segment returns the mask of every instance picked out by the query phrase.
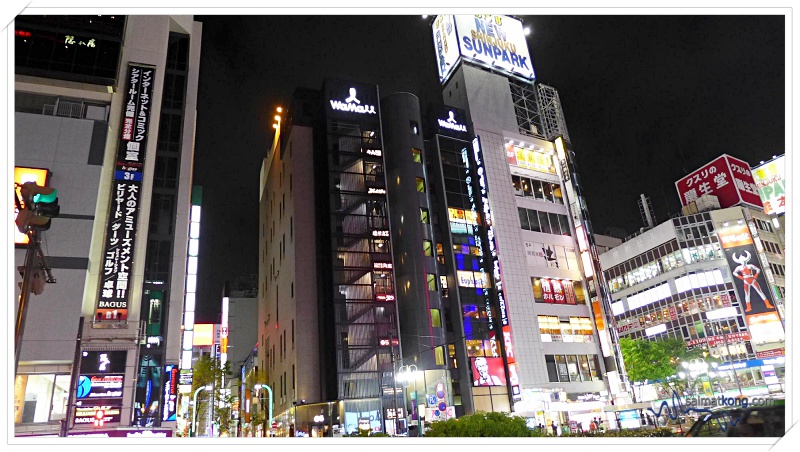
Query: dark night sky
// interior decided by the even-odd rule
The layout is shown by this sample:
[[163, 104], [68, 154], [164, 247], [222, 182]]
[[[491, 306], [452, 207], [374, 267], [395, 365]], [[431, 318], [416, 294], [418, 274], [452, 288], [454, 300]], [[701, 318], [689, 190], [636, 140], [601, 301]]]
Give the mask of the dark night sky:
[[[527, 39], [537, 79], [558, 89], [595, 231], [600, 233], [612, 225], [632, 233], [643, 225], [636, 200], [641, 192], [651, 198], [659, 223], [680, 210], [674, 181], [724, 152], [754, 164], [785, 152], [785, 29], [783, 16], [521, 16], [533, 31]], [[320, 88], [325, 77], [379, 84], [382, 96], [401, 90], [417, 94], [423, 102], [442, 102], [429, 23], [418, 16], [196, 16], [203, 24], [194, 178], [194, 183], [204, 187], [197, 322], [217, 322], [223, 283], [240, 274], [258, 272], [258, 186], [261, 161], [271, 141], [272, 119], [276, 105], [285, 105], [296, 87]]]

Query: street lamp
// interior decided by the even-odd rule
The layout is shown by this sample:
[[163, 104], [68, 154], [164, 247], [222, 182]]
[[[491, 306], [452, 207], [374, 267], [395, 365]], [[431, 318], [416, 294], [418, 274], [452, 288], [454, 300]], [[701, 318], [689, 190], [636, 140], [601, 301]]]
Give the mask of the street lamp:
[[[421, 418], [418, 412], [418, 401], [419, 395], [417, 394], [416, 379], [416, 373], [418, 369], [416, 365], [410, 364], [412, 365], [407, 365], [401, 366], [398, 370], [397, 380], [402, 383], [404, 387], [407, 387], [406, 383], [413, 379], [414, 385], [414, 391], [415, 399], [412, 400], [412, 409], [410, 414], [412, 415], [417, 412], [417, 428], [415, 436], [419, 436], [421, 433], [422, 424], [421, 423]], [[394, 416], [398, 416], [396, 412]]]
[[269, 416], [268, 421], [265, 417], [265, 422], [262, 433], [266, 436], [267, 426], [272, 424], [273, 414], [273, 394], [271, 389], [268, 385], [264, 384], [256, 384], [253, 388], [259, 391], [258, 395], [262, 410], [264, 409], [263, 399], [261, 396], [261, 390], [262, 388], [267, 390], [269, 398], [268, 413]]
[[196, 436], [197, 424], [196, 426], [197, 410], [197, 397], [200, 391], [205, 390], [209, 391], [213, 389], [213, 385], [207, 385], [198, 388], [194, 393], [193, 398], [193, 411], [192, 422], [191, 426], [190, 437]]

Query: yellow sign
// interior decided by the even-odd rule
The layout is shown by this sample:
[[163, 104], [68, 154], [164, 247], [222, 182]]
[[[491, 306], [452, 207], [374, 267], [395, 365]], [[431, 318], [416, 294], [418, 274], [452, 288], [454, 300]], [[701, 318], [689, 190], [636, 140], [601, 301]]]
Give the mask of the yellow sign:
[[710, 383], [708, 381], [704, 381], [702, 382], [703, 386], [703, 390], [705, 395], [711, 397], [713, 397], [713, 390]]

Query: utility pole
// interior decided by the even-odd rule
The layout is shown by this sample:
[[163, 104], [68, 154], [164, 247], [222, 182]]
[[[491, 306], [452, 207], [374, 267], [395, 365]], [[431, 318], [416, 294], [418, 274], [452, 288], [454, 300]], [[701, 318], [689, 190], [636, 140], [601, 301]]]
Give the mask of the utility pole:
[[[58, 216], [60, 212], [57, 195], [55, 188], [39, 186], [34, 182], [27, 182], [23, 184], [15, 184], [15, 204], [17, 211], [15, 223], [19, 231], [28, 237], [28, 243], [24, 265], [18, 268], [22, 275], [21, 290], [15, 328], [15, 375], [17, 374], [29, 298], [29, 293], [34, 292], [37, 296], [43, 292], [45, 283], [55, 283], [40, 247], [41, 238], [39, 232], [49, 230], [51, 219]], [[17, 194], [17, 187], [22, 200]], [[42, 271], [47, 275], [46, 281]], [[39, 263], [35, 262], [38, 255]]]
[[84, 318], [82, 315], [79, 319], [78, 333], [76, 339], [76, 345], [70, 383], [70, 391], [68, 395], [67, 410], [65, 419], [62, 422], [61, 431], [59, 436], [64, 437], [68, 437], [68, 432], [72, 424], [75, 400], [77, 389], [77, 384], [79, 377], [79, 373], [82, 357], [81, 352], [82, 334], [84, 323]]

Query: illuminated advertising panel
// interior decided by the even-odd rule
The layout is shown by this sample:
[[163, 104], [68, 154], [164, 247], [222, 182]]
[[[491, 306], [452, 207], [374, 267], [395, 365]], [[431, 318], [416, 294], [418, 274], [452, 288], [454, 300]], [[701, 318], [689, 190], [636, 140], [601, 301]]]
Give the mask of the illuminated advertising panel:
[[146, 147], [151, 114], [153, 108], [151, 104], [155, 78], [155, 68], [130, 62], [127, 73], [127, 89], [125, 93], [125, 106], [122, 114], [115, 169], [111, 191], [110, 208], [102, 257], [101, 277], [98, 301], [95, 311], [95, 325], [101, 325], [105, 322], [119, 322], [127, 320], [130, 291], [129, 283], [131, 278], [134, 261], [133, 257], [140, 205]]
[[455, 15], [456, 31], [461, 57], [476, 64], [531, 81], [535, 76], [521, 20], [507, 16], [499, 15]]
[[785, 349], [785, 339], [783, 327], [773, 301], [763, 272], [760, 265], [755, 247], [747, 225], [736, 224], [719, 228], [718, 233], [733, 279], [741, 309], [744, 314], [751, 337], [751, 344], [758, 357], [775, 355], [776, 350]]
[[[27, 182], [34, 182], [40, 186], [47, 186], [48, 180], [49, 170], [40, 168], [15, 167], [14, 172], [14, 182], [21, 185]], [[23, 245], [27, 244], [29, 240], [27, 235], [20, 232], [14, 224], [13, 231], [15, 244]], [[24, 208], [24, 201], [22, 198], [19, 188], [17, 186], [15, 194]], [[18, 212], [15, 203], [13, 207], [15, 220]]]
[[117, 423], [121, 422], [121, 407], [122, 409], [121, 399], [100, 399], [88, 401], [80, 401], [78, 407], [76, 405], [74, 421], [75, 425], [89, 425], [102, 426], [107, 423]]
[[212, 346], [215, 342], [215, 333], [214, 324], [195, 324], [194, 327], [193, 346]]
[[123, 390], [124, 374], [108, 374], [106, 375], [80, 375], [78, 380], [76, 397], [77, 395], [77, 399], [114, 398], [121, 398]]
[[82, 374], [95, 374], [118, 373], [125, 373], [127, 351], [83, 351], [82, 353], [80, 370]]
[[328, 117], [335, 118], [347, 118], [351, 119], [358, 118], [361, 120], [368, 118], [373, 118], [377, 121], [379, 109], [378, 94], [378, 89], [376, 85], [371, 85], [341, 81], [333, 80], [326, 80], [324, 88], [324, 101], [326, 110]]
[[775, 159], [752, 169], [752, 174], [762, 202], [765, 214], [779, 215], [784, 214], [786, 210], [786, 186], [785, 163], [785, 156], [783, 155]]
[[473, 386], [506, 386], [506, 380], [503, 359], [499, 357], [470, 357], [472, 368], [473, 382]]
[[179, 370], [177, 366], [173, 365], [167, 365], [164, 369], [165, 380], [164, 385], [164, 391], [162, 400], [164, 401], [164, 407], [162, 421], [175, 421], [177, 412], [177, 398], [178, 374]]
[[550, 174], [557, 174], [552, 156], [546, 153], [524, 148], [511, 144], [506, 144], [506, 155], [509, 164], [534, 171]]
[[453, 137], [465, 141], [470, 139], [465, 111], [460, 109], [442, 105], [435, 105], [431, 107], [429, 118], [429, 130], [433, 130], [435, 134]]
[[444, 83], [455, 68], [459, 58], [458, 40], [455, 27], [455, 19], [453, 15], [439, 15], [434, 21], [432, 25], [433, 39], [435, 50], [436, 61], [440, 83]]
[[726, 208], [742, 203], [758, 208], [762, 208], [761, 200], [748, 163], [724, 154], [719, 157], [677, 181], [675, 185], [680, 197], [681, 204], [685, 206], [695, 201], [703, 195], [713, 195], [717, 197], [721, 208]]

